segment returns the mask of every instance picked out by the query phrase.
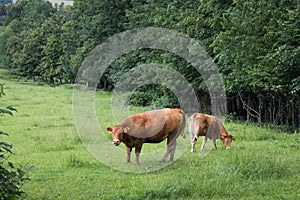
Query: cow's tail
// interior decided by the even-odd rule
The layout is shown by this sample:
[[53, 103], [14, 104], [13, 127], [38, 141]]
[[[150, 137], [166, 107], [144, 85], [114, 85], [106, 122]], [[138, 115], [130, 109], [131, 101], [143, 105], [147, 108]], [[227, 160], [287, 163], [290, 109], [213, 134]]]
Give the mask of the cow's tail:
[[182, 118], [181, 123], [180, 130], [179, 130], [182, 137], [185, 138], [186, 138], [185, 131], [184, 132], [186, 125], [186, 119], [185, 112], [181, 109]]

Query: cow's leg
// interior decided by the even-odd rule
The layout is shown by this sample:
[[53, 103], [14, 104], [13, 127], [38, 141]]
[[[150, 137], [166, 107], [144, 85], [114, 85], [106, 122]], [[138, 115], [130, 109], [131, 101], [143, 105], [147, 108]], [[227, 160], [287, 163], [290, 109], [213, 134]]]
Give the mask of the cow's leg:
[[166, 158], [167, 158], [170, 152], [170, 149], [168, 144], [166, 151], [164, 155], [160, 161], [161, 162], [165, 162]]
[[130, 161], [130, 157], [132, 149], [131, 147], [127, 147], [127, 153], [126, 162], [129, 163]]
[[192, 145], [191, 148], [191, 153], [192, 153], [196, 152], [195, 145], [197, 141], [197, 139], [195, 136], [192, 140], [191, 145]]
[[166, 151], [164, 155], [160, 161], [161, 162], [165, 162], [165, 161], [171, 152], [173, 148], [174, 144], [174, 141], [176, 144], [176, 140], [174, 139], [172, 139], [168, 138], [167, 141], [167, 147]]
[[142, 143], [137, 145], [136, 144], [135, 151], [136, 157], [134, 163], [135, 164], [139, 164], [139, 158], [142, 147]]
[[138, 152], [134, 153], [136, 154], [136, 158], [134, 162], [135, 165], [138, 165], [139, 163], [139, 159], [140, 153]]
[[174, 157], [175, 152], [177, 144], [176, 140], [174, 140], [174, 142], [171, 147], [170, 152], [170, 157], [169, 161], [172, 162]]
[[201, 146], [201, 151], [203, 151], [203, 150], [208, 138], [205, 136], [203, 138], [203, 142]]
[[214, 150], [217, 150], [216, 142], [216, 138], [213, 139]]

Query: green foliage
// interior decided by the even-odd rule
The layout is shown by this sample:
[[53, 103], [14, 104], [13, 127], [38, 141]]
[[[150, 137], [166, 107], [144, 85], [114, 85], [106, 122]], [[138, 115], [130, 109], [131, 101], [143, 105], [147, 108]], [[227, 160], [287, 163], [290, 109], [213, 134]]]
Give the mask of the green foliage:
[[14, 73], [18, 75], [28, 77], [35, 80], [40, 79], [52, 84], [57, 83], [61, 84], [64, 83], [74, 82], [79, 66], [89, 51], [94, 48], [95, 44], [101, 42], [108, 37], [123, 30], [124, 23], [126, 22], [125, 11], [127, 3], [122, 1], [75, 1], [73, 7], [60, 7], [53, 8], [50, 2], [43, 0], [36, 0], [30, 1], [24, 0], [20, 0], [9, 9], [6, 21], [7, 25], [4, 32], [0, 37], [0, 42], [4, 44], [3, 54], [4, 52], [2, 67], [10, 67]]
[[[28, 169], [23, 168], [22, 166], [18, 167], [15, 166], [12, 162], [8, 161], [9, 158], [12, 153], [13, 155], [12, 149], [12, 145], [5, 142], [0, 142], [0, 199], [15, 199], [15, 198], [20, 196], [24, 192], [21, 188], [23, 185], [25, 181], [29, 180], [28, 175], [27, 177]], [[0, 134], [1, 138], [4, 135], [8, 136], [8, 134], [1, 131], [0, 130]]]
[[[35, 56], [34, 51], [39, 51], [39, 49], [33, 48], [37, 46], [32, 46], [32, 48], [24, 48], [25, 45], [24, 42], [29, 40], [26, 38], [47, 19], [51, 14], [54, 10], [51, 3], [49, 1], [41, 0], [34, 0], [30, 1], [24, 0], [20, 0], [9, 8], [7, 12], [6, 23], [6, 27], [3, 34], [2, 41], [5, 45], [4, 47], [5, 63], [0, 63], [5, 67], [9, 67], [16, 73], [23, 76], [33, 76], [27, 73], [26, 68], [24, 70], [23, 65], [26, 65], [27, 59], [29, 55], [33, 57]], [[23, 50], [29, 50], [28, 52]]]
[[[2, 138], [4, 136], [8, 136], [8, 134], [2, 131], [0, 131], [0, 139], [1, 137], [0, 146], [0, 199], [14, 199], [18, 197], [23, 193], [24, 193], [22, 189], [21, 188], [23, 185], [25, 181], [29, 180], [28, 176], [27, 176], [29, 168], [24, 168], [23, 166], [17, 167], [11, 162], [8, 160], [13, 153], [12, 150], [12, 145], [8, 143], [3, 141]], [[16, 111], [16, 109], [10, 106], [9, 106], [5, 109], [0, 109], [0, 113], [8, 114], [12, 116], [14, 114], [10, 111]]]
[[[291, 77], [291, 71], [293, 71], [298, 78], [299, 74], [295, 70], [286, 70], [291, 66], [298, 66], [293, 63], [295, 59], [289, 57], [295, 55], [292, 51], [286, 52], [280, 50], [288, 44], [292, 43], [294, 48], [299, 46], [299, 42], [293, 42], [296, 39], [291, 37], [298, 37], [297, 31], [289, 36], [284, 36], [291, 30], [284, 25], [282, 21], [287, 21], [284, 23], [290, 23], [294, 25], [294, 29], [298, 30], [299, 23], [295, 21], [293, 16], [298, 9], [296, 1], [284, 2], [285, 10], [274, 1], [272, 3], [252, 1], [242, 2], [238, 1], [230, 11], [225, 13], [223, 17], [222, 25], [225, 30], [219, 33], [212, 44], [216, 58], [223, 72], [228, 92], [249, 93], [247, 92], [262, 93], [274, 92], [277, 94], [284, 90], [285, 85], [289, 85], [293, 78], [293, 74]], [[281, 74], [290, 76], [288, 79]], [[283, 65], [281, 70], [279, 62]], [[280, 59], [278, 63], [273, 62]], [[274, 55], [275, 51], [277, 55]]]
[[147, 91], [136, 91], [131, 95], [130, 100], [130, 104], [136, 106], [144, 106], [142, 107], [150, 106], [152, 103], [157, 97], [156, 93], [150, 93], [150, 92], [146, 90]]
[[[9, 110], [11, 109], [4, 109], [0, 108], [0, 113], [12, 115], [10, 116], [13, 116], [13, 113]], [[8, 106], [7, 108], [9, 108]]]
[[[57, 7], [53, 8], [49, 2], [44, 0], [21, 0], [7, 8], [7, 17], [0, 33], [0, 66], [8, 68], [17, 75], [47, 82], [51, 84], [74, 83], [79, 68], [90, 51], [109, 37], [120, 32], [138, 27], [142, 28], [151, 26], [167, 28], [184, 33], [197, 40], [213, 58], [223, 76], [228, 97], [228, 111], [235, 114], [240, 118], [262, 122], [299, 126], [299, 107], [300, 101], [299, 90], [300, 42], [299, 1], [287, 0], [276, 0], [271, 2], [250, 0], [246, 1], [205, 0], [195, 1], [190, 0], [184, 1], [171, 0], [163, 1], [146, 0], [142, 1], [134, 0], [104, 1], [90, 0], [75, 0], [73, 6]], [[111, 65], [99, 81], [100, 87], [109, 90], [113, 89], [121, 76], [129, 70], [142, 64], [153, 63], [165, 64], [172, 67], [184, 76], [193, 86], [205, 110], [209, 110], [210, 104], [209, 93], [201, 75], [188, 63], [182, 58], [169, 52], [150, 49], [143, 49], [134, 51], [122, 56]], [[167, 93], [156, 97], [153, 91], [141, 89], [139, 94], [135, 94], [131, 100], [136, 105], [149, 105], [149, 98], [157, 98], [156, 103], [165, 105], [177, 106], [176, 101]], [[141, 99], [141, 94], [145, 95], [145, 99]]]
[[177, 99], [170, 90], [165, 87], [158, 85], [153, 84], [151, 85], [146, 85], [137, 89], [130, 97], [130, 104], [136, 106], [145, 107], [149, 106], [153, 108], [154, 109], [164, 108], [168, 107], [169, 108], [176, 108], [180, 107], [179, 103]]

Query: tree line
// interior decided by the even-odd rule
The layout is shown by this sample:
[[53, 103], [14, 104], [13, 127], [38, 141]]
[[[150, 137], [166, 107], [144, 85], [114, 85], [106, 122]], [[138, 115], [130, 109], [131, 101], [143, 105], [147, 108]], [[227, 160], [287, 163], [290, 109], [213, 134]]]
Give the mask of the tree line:
[[[167, 28], [181, 32], [199, 41], [217, 65], [224, 79], [227, 98], [227, 110], [234, 116], [242, 119], [295, 127], [299, 127], [300, 119], [300, 0], [276, 0], [272, 1], [256, 0], [243, 1], [239, 0], [200, 0], [196, 1], [190, 0], [183, 1], [171, 0], [162, 1], [144, 0], [74, 0], [73, 6], [53, 5], [46, 0], [20, 0], [15, 4], [5, 6], [5, 18], [1, 21], [0, 44], [0, 65], [11, 70], [16, 75], [55, 84], [73, 83], [83, 60], [92, 49], [109, 37], [121, 32], [135, 28], [152, 26]], [[203, 80], [185, 60], [171, 53], [158, 50], [141, 49], [127, 54], [112, 63], [100, 80], [99, 85], [105, 89], [112, 89], [122, 75], [133, 67], [146, 63], [163, 63], [179, 71], [193, 86], [200, 99], [202, 106], [200, 112], [209, 112], [210, 107], [209, 94], [206, 86]], [[131, 103], [138, 105], [160, 105], [172, 107], [179, 105], [176, 99], [168, 89], [158, 85], [147, 85], [138, 89], [131, 98]]]

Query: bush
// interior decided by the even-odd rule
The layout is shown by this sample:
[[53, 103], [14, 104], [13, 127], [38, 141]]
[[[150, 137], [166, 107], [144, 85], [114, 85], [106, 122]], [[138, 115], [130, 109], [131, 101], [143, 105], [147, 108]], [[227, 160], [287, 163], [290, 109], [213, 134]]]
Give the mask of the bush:
[[[23, 192], [21, 188], [24, 182], [30, 179], [27, 177], [27, 173], [29, 169], [26, 169], [21, 166], [18, 168], [11, 162], [7, 160], [9, 159], [11, 154], [13, 154], [12, 149], [12, 145], [2, 141], [1, 143], [0, 141], [0, 199], [13, 199], [21, 195]], [[9, 135], [5, 133], [1, 131], [0, 130], [0, 135], [4, 135], [8, 136]]]
[[153, 102], [153, 107], [158, 109], [159, 108], [180, 108], [179, 102], [178, 101], [176, 97], [174, 96], [162, 96], [160, 97]]
[[157, 95], [152, 92], [146, 91], [147, 92], [141, 91], [136, 91], [131, 95], [130, 100], [130, 104], [136, 106], [149, 106], [153, 101], [153, 99], [157, 98]]
[[152, 85], [148, 85], [141, 87], [132, 94], [130, 98], [130, 104], [136, 106], [150, 106], [154, 108], [154, 109], [165, 108], [179, 108], [180, 106], [178, 100], [174, 94], [168, 89], [162, 86], [159, 86], [154, 84]]
[[[13, 154], [12, 149], [12, 145], [5, 142], [4, 142], [1, 137], [0, 144], [0, 200], [12, 199], [16, 199], [18, 197], [23, 193], [24, 193], [21, 189], [21, 188], [25, 181], [29, 179], [27, 175], [30, 168], [27, 168], [27, 169], [22, 166], [16, 167], [13, 163], [9, 161], [10, 156]], [[8, 114], [12, 116], [12, 111], [16, 111], [17, 110], [10, 106], [5, 109], [0, 109], [0, 114]], [[4, 94], [3, 89], [3, 85], [0, 84], [0, 96]], [[8, 134], [2, 131], [0, 131], [0, 136], [8, 136]]]

